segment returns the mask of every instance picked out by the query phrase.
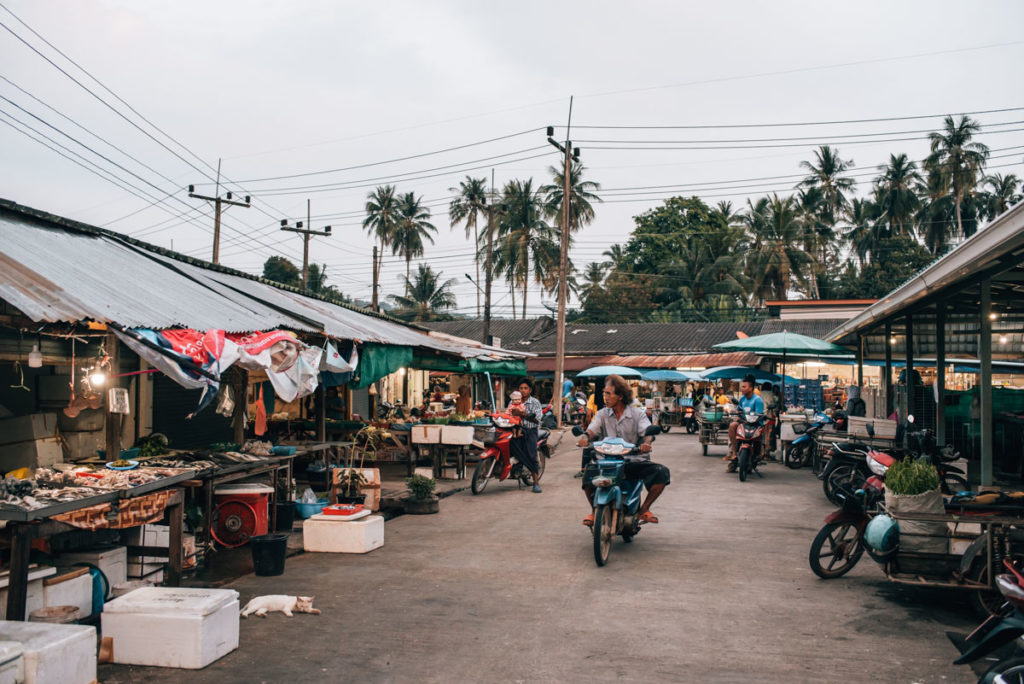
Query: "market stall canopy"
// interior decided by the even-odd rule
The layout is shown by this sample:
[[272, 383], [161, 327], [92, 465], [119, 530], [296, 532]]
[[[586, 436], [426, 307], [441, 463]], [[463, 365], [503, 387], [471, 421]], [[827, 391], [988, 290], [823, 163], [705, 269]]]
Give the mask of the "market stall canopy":
[[[754, 368], [739, 366], [726, 366], [722, 367], [710, 368], [699, 374], [699, 379], [708, 381], [725, 379], [736, 380], [742, 379], [747, 375], [753, 375], [754, 379], [759, 382], [767, 381], [775, 383], [783, 380], [783, 376]], [[790, 383], [797, 382], [796, 378], [789, 376], [784, 377], [786, 383]]]
[[618, 375], [623, 377], [640, 378], [641, 372], [624, 366], [598, 366], [586, 370], [576, 374], [577, 377], [604, 377], [610, 375]]
[[762, 355], [781, 355], [794, 356], [828, 354], [843, 354], [849, 352], [845, 348], [826, 341], [808, 336], [785, 331], [738, 339], [714, 345], [715, 349], [753, 352]]
[[650, 381], [659, 381], [682, 382], [696, 380], [700, 379], [701, 374], [674, 370], [655, 370], [644, 372], [641, 376], [643, 380]]

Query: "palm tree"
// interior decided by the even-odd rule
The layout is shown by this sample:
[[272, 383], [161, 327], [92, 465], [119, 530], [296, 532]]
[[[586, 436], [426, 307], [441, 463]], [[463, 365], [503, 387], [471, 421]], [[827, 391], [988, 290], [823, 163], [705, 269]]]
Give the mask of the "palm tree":
[[[847, 216], [850, 226], [845, 235], [845, 239], [849, 242], [861, 265], [870, 262], [877, 251], [880, 241], [879, 226], [880, 222], [879, 215], [880, 210], [878, 204], [870, 199], [855, 198], [851, 201]], [[876, 197], [881, 191], [876, 188]]]
[[[571, 161], [569, 171], [569, 224], [570, 234], [576, 233], [582, 226], [591, 224], [595, 216], [593, 203], [603, 201], [595, 192], [601, 190], [598, 182], [583, 180], [584, 167], [581, 162]], [[565, 191], [565, 168], [552, 166], [548, 168], [552, 176], [552, 183], [538, 189], [544, 196], [544, 210], [547, 216], [561, 228], [563, 219], [563, 203]], [[559, 252], [559, 263], [555, 263], [555, 276], [560, 269], [560, 250]], [[552, 292], [556, 291], [558, 286], [556, 276]]]
[[754, 206], [760, 214], [755, 217], [748, 217], [747, 223], [756, 227], [759, 233], [751, 237], [757, 246], [750, 254], [751, 271], [753, 275], [752, 291], [756, 299], [761, 303], [768, 299], [786, 299], [792, 284], [807, 285], [809, 278], [807, 271], [814, 261], [802, 247], [804, 227], [801, 221], [797, 204], [793, 197], [779, 198], [776, 193]]
[[383, 256], [384, 248], [391, 244], [395, 227], [397, 223], [397, 208], [398, 202], [395, 192], [395, 187], [391, 185], [377, 187], [373, 192], [369, 194], [365, 205], [366, 217], [363, 222], [364, 229], [372, 235], [378, 242], [380, 247], [373, 265], [373, 285], [371, 306], [375, 311], [378, 307], [378, 287]]
[[1000, 173], [984, 177], [984, 183], [990, 190], [986, 191], [984, 197], [984, 214], [990, 221], [1006, 211], [1012, 206], [1021, 201], [1022, 197], [1016, 190], [1021, 184], [1021, 180], [1013, 173], [1004, 175]]
[[620, 269], [625, 268], [627, 256], [626, 252], [622, 244], [617, 243], [611, 245], [609, 249], [605, 250], [601, 255], [607, 258], [602, 265], [609, 269]]
[[807, 232], [809, 253], [814, 254], [818, 263], [811, 275], [810, 285], [812, 299], [818, 296], [818, 277], [825, 269], [829, 260], [829, 248], [835, 244], [835, 226], [844, 209], [848, 206], [847, 194], [853, 191], [856, 183], [853, 178], [845, 175], [853, 166], [853, 160], [841, 160], [837, 149], [827, 146], [821, 146], [815, 152], [815, 162], [804, 161], [799, 165], [810, 173], [797, 185], [811, 191], [802, 194], [801, 203], [807, 212], [813, 211], [816, 217], [813, 226], [813, 232]]
[[577, 289], [577, 294], [582, 306], [584, 305], [588, 298], [603, 287], [605, 277], [608, 270], [604, 263], [594, 262], [590, 262], [587, 266], [583, 273], [583, 282]]
[[[474, 245], [479, 245], [478, 222], [479, 217], [486, 215], [487, 203], [487, 178], [473, 178], [467, 175], [457, 188], [448, 188], [457, 195], [449, 204], [449, 216], [452, 227], [461, 222], [465, 222], [466, 239], [472, 235]], [[475, 272], [477, 287], [477, 316], [480, 316], [480, 252], [478, 248], [474, 253]]]
[[522, 318], [526, 317], [528, 287], [532, 268], [535, 281], [542, 284], [550, 292], [552, 283], [552, 270], [557, 280], [558, 257], [560, 252], [555, 230], [543, 221], [544, 206], [542, 196], [539, 191], [533, 189], [532, 179], [524, 181], [512, 180], [505, 186], [503, 202], [505, 207], [498, 230], [497, 243], [495, 251], [495, 270], [505, 275], [514, 288], [517, 283], [523, 289]]
[[912, 232], [913, 218], [920, 205], [920, 200], [915, 189], [923, 180], [915, 162], [909, 159], [905, 153], [899, 155], [891, 154], [889, 164], [877, 167], [881, 174], [875, 180], [878, 207], [881, 213], [879, 218], [888, 227], [888, 237]]
[[424, 254], [424, 238], [432, 244], [434, 240], [429, 233], [438, 231], [429, 221], [431, 215], [429, 209], [422, 205], [422, 198], [417, 198], [412, 192], [402, 195], [398, 203], [397, 214], [397, 221], [394, 229], [392, 243], [392, 252], [405, 258], [407, 266], [406, 277], [407, 283], [410, 276], [411, 260]]
[[415, 277], [411, 282], [407, 275], [405, 281], [406, 295], [391, 295], [391, 299], [403, 309], [402, 313], [417, 321], [429, 321], [437, 317], [440, 311], [454, 307], [456, 303], [456, 299], [452, 289], [456, 281], [452, 279], [442, 282], [440, 272], [434, 272], [430, 266], [420, 263]]
[[941, 172], [935, 167], [928, 169], [925, 179], [918, 187], [918, 195], [924, 199], [917, 215], [918, 230], [927, 248], [934, 254], [940, 254], [944, 252], [956, 228], [956, 215], [954, 198], [949, 192], [949, 186]]
[[952, 193], [955, 210], [956, 227], [959, 238], [968, 237], [964, 230], [963, 213], [964, 197], [973, 192], [979, 176], [983, 171], [989, 152], [987, 145], [971, 140], [980, 130], [980, 124], [966, 116], [961, 117], [960, 123], [955, 122], [952, 116], [946, 116], [943, 131], [930, 133], [931, 153], [927, 159], [926, 164], [940, 174]]

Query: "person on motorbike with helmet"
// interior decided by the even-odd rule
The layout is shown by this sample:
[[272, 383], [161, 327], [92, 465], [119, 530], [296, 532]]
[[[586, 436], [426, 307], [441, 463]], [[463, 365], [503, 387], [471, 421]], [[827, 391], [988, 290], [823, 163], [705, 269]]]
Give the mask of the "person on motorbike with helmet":
[[763, 399], [754, 393], [755, 379], [752, 374], [747, 374], [740, 382], [741, 397], [738, 401], [738, 414], [730, 424], [728, 429], [729, 445], [729, 453], [725, 458], [728, 462], [726, 473], [733, 473], [736, 469], [736, 446], [737, 434], [743, 414], [748, 412], [760, 414], [764, 413], [765, 409]]
[[[670, 482], [670, 471], [664, 466], [650, 461], [650, 454], [653, 437], [643, 434], [651, 424], [643, 408], [632, 406], [633, 391], [623, 378], [617, 375], [609, 375], [603, 390], [604, 408], [600, 409], [576, 445], [585, 447], [596, 441], [606, 438], [618, 437], [625, 441], [639, 446], [640, 454], [625, 455], [624, 477], [633, 480], [643, 480], [647, 489], [647, 496], [638, 510], [638, 520], [643, 523], [659, 523], [658, 519], [648, 510]], [[591, 462], [584, 471], [582, 488], [592, 508], [591, 513], [583, 519], [583, 525], [590, 527], [594, 524], [593, 498], [595, 490], [591, 480], [599, 474], [596, 463]]]

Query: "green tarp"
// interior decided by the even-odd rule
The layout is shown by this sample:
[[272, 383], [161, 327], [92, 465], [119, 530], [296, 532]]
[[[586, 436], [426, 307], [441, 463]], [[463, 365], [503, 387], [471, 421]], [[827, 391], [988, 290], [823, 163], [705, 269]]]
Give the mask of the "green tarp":
[[411, 347], [403, 346], [374, 344], [370, 343], [362, 346], [359, 351], [358, 380], [350, 385], [354, 390], [367, 387], [377, 380], [412, 364], [413, 360], [413, 351]]
[[527, 376], [527, 370], [526, 363], [523, 359], [499, 361], [481, 361], [477, 359], [466, 359], [467, 372], [472, 373], [481, 373], [488, 372], [493, 375], [512, 376]]

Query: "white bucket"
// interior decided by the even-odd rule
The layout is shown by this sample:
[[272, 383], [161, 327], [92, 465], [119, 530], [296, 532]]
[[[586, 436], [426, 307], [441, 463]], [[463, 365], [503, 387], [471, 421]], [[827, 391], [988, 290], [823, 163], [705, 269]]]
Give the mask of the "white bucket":
[[137, 589], [154, 586], [152, 581], [140, 579], [130, 580], [114, 585], [111, 590], [111, 598], [117, 598], [129, 593]]
[[29, 622], [37, 622], [61, 624], [76, 623], [80, 618], [80, 612], [79, 608], [75, 606], [64, 605], [62, 606], [49, 606], [31, 612], [29, 618]]

